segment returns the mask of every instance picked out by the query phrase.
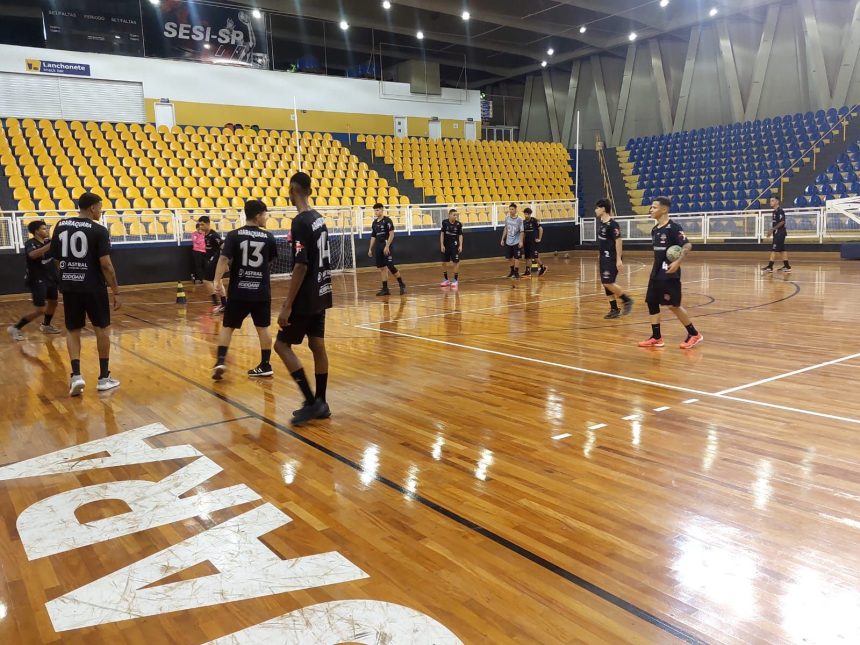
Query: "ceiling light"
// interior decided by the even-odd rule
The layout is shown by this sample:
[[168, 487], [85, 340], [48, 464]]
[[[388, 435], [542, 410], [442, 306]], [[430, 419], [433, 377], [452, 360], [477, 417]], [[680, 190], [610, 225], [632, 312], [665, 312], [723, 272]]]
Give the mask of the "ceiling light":
[[204, 49], [211, 49], [211, 45], [210, 43], [206, 43], [203, 45]]
[[714, 8], [711, 8], [709, 12], [709, 16], [712, 17], [716, 16], [718, 14], [718, 10], [715, 6]]
[[637, 35], [636, 32], [631, 32], [628, 37], [628, 38], [631, 42], [636, 40], [637, 39]]
[[584, 25], [580, 27], [579, 32], [581, 34], [582, 34], [586, 33], [587, 29]]
[[470, 20], [471, 16], [471, 15], [469, 11], [463, 11], [462, 16], [462, 18], [465, 22], [466, 21]]
[[157, 6], [160, 4], [160, 0], [149, 0], [150, 4]]
[[345, 20], [341, 20], [343, 21], [340, 21], [339, 26], [341, 30], [345, 31], [349, 29], [349, 25]]
[[669, 0], [660, 0], [659, 6], [662, 8], [664, 8], [669, 5]]
[[547, 51], [547, 55], [549, 56], [553, 56], [554, 54], [554, 50], [553, 48], [549, 48]]
[[390, 2], [387, 0], [386, 0], [382, 3], [382, 7], [386, 10], [389, 10], [391, 7], [391, 2]]
[[424, 32], [419, 30], [416, 34], [417, 39], [422, 40], [424, 39]]
[[262, 16], [262, 12], [261, 14], [260, 10], [255, 8], [252, 12], [252, 16], [256, 19], [260, 19]]
[[543, 68], [547, 67], [548, 62], [544, 60], [544, 61], [541, 62], [541, 67]]

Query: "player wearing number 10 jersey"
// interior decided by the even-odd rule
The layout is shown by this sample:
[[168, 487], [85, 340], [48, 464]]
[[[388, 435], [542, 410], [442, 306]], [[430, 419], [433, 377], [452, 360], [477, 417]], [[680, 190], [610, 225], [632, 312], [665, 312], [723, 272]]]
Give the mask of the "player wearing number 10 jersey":
[[274, 236], [265, 229], [268, 214], [266, 205], [260, 200], [249, 200], [245, 205], [246, 225], [227, 234], [216, 269], [214, 283], [218, 294], [223, 295], [222, 279], [229, 266], [230, 276], [229, 289], [217, 351], [217, 358], [212, 374], [213, 380], [221, 380], [226, 369], [226, 355], [234, 330], [240, 328], [247, 316], [251, 316], [259, 338], [261, 350], [261, 360], [258, 366], [248, 371], [249, 377], [270, 377], [273, 373], [270, 361], [272, 341], [269, 329], [271, 318], [270, 262], [277, 257], [277, 246]]
[[[290, 199], [299, 211], [291, 225], [291, 241], [295, 262], [288, 293], [278, 318], [279, 330], [274, 350], [283, 361], [304, 396], [303, 406], [295, 411], [291, 421], [292, 425], [301, 425], [315, 419], [328, 418], [331, 414], [326, 399], [328, 372], [328, 359], [324, 340], [326, 310], [332, 307], [331, 267], [327, 228], [323, 217], [309, 206], [311, 179], [306, 173], [298, 172], [291, 178], [289, 188]], [[302, 343], [306, 335], [314, 360], [316, 392], [312, 391], [301, 362], [291, 347]]]
[[108, 230], [97, 221], [101, 216], [102, 198], [86, 191], [78, 198], [79, 216], [62, 220], [55, 226], [50, 248], [50, 256], [59, 262], [59, 291], [63, 294], [68, 351], [71, 363], [70, 396], [78, 396], [84, 391], [85, 383], [80, 371], [81, 332], [88, 317], [95, 331], [101, 368], [96, 390], [103, 391], [118, 387], [121, 383], [111, 377], [109, 369], [111, 309], [106, 286], [112, 289], [114, 310], [119, 308], [119, 291], [115, 271], [110, 258], [110, 241]]

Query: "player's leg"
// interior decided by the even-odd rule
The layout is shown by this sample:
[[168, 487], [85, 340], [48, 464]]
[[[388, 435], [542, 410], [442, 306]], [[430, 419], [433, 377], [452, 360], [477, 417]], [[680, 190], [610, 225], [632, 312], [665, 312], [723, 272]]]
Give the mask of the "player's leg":
[[400, 292], [400, 295], [405, 295], [407, 288], [400, 272], [395, 265], [393, 257], [390, 253], [386, 258], [386, 266], [389, 273], [394, 276], [398, 283]]
[[86, 311], [83, 302], [83, 294], [71, 292], [64, 292], [65, 324], [67, 331], [66, 337], [67, 349], [71, 366], [70, 389], [70, 396], [78, 396], [84, 391], [85, 383], [80, 371], [81, 331], [85, 325]]
[[47, 334], [59, 334], [62, 332], [51, 323], [58, 307], [58, 291], [56, 286], [50, 286], [47, 291], [47, 297], [43, 320], [40, 326], [40, 332]]
[[548, 268], [540, 259], [539, 251], [535, 250], [534, 258], [537, 263], [538, 267], [538, 275], [539, 277], [544, 275], [548, 269]]
[[42, 282], [31, 287], [32, 301], [35, 309], [23, 316], [14, 324], [8, 327], [7, 331], [13, 340], [20, 341], [26, 340], [21, 330], [28, 324], [42, 315], [43, 315], [46, 309], [46, 300], [47, 290]]
[[767, 273], [772, 273], [775, 260], [776, 260], [776, 244], [774, 241], [767, 266], [762, 267], [762, 272]]
[[664, 342], [662, 338], [661, 325], [660, 305], [663, 295], [663, 291], [661, 283], [650, 279], [646, 296], [646, 301], [648, 308], [652, 334], [647, 340], [639, 343], [639, 347], [664, 347]]
[[301, 409], [295, 412], [292, 421], [292, 425], [300, 425], [314, 419], [328, 418], [332, 415], [326, 400], [329, 363], [325, 343], [325, 312], [308, 317], [307, 332], [309, 346], [314, 357], [314, 366], [316, 393], [310, 404], [306, 403]]
[[681, 297], [681, 285], [680, 280], [674, 280], [672, 281], [667, 281], [667, 286], [668, 304], [672, 312], [685, 328], [687, 332], [687, 337], [684, 342], [680, 344], [680, 349], [689, 349], [700, 343], [704, 338], [702, 334], [697, 330], [687, 312], [682, 306]]
[[315, 396], [308, 381], [301, 361], [293, 350], [293, 346], [301, 343], [305, 336], [309, 322], [307, 316], [299, 316], [291, 314], [288, 326], [280, 329], [277, 335], [274, 350], [284, 364], [303, 396], [303, 402], [302, 407], [294, 412], [294, 416], [306, 408], [313, 405], [315, 401]]
[[443, 253], [442, 265], [443, 275], [443, 279], [439, 286], [445, 287], [450, 286], [451, 282], [449, 278], [448, 267], [450, 258], [450, 254], [447, 252]]
[[261, 354], [261, 359], [259, 365], [248, 371], [248, 377], [271, 377], [273, 374], [271, 363], [272, 343], [272, 338], [269, 330], [271, 323], [271, 300], [252, 304], [251, 312], [252, 320], [259, 339]]
[[226, 369], [226, 357], [233, 334], [235, 330], [241, 328], [244, 320], [251, 311], [250, 304], [241, 301], [231, 300], [227, 304], [224, 310], [222, 328], [219, 333], [218, 343], [216, 353], [216, 362], [212, 372], [212, 376], [213, 380], [221, 380]]
[[781, 234], [779, 240], [779, 254], [783, 264], [783, 266], [778, 270], [785, 273], [791, 272], [791, 267], [788, 260], [788, 255], [785, 249], [786, 234]]
[[458, 289], [459, 277], [459, 255], [454, 255], [452, 264], [453, 272], [453, 279], [451, 282], [451, 287], [454, 289]]
[[514, 245], [513, 250], [513, 259], [512, 261], [513, 275], [515, 279], [519, 279], [520, 276], [519, 273], [520, 260], [522, 256], [522, 250], [516, 245]]
[[389, 272], [387, 266], [383, 263], [380, 267], [380, 262], [384, 263], [384, 259], [380, 259], [381, 253], [377, 253], [377, 268], [379, 269], [382, 286], [376, 295], [379, 296], [383, 296], [390, 295], [388, 284], [388, 274]]
[[87, 294], [87, 315], [93, 327], [96, 336], [99, 361], [99, 376], [97, 384], [97, 391], [105, 391], [118, 387], [121, 383], [110, 376], [110, 349], [111, 305], [106, 289], [96, 294]]

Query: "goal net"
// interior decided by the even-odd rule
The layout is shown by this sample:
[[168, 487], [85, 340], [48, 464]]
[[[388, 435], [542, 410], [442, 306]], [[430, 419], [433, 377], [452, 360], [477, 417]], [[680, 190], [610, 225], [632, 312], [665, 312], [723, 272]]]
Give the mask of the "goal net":
[[[319, 209], [320, 213], [324, 216], [328, 233], [328, 239], [332, 271], [334, 273], [353, 272], [356, 268], [354, 233], [354, 211], [348, 208]], [[289, 227], [296, 210], [279, 212], [273, 208], [270, 213], [277, 216], [282, 223], [280, 229], [271, 229], [277, 240], [278, 257], [272, 264], [272, 277], [288, 277], [292, 272], [294, 261], [291, 243], [289, 237]]]

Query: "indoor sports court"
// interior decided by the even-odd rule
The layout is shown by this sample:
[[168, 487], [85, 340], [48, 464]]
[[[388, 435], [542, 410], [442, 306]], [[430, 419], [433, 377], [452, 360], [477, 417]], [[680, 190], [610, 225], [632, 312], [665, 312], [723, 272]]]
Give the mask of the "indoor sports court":
[[860, 484], [858, 480], [860, 271], [860, 3], [853, 0], [586, 2], [318, 2], [287, 8], [271, 2], [53, 0], [34, 7], [14, 0], [0, 3], [0, 313], [6, 332], [0, 340], [0, 643], [368, 644], [577, 643], [860, 643]]

